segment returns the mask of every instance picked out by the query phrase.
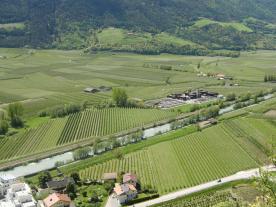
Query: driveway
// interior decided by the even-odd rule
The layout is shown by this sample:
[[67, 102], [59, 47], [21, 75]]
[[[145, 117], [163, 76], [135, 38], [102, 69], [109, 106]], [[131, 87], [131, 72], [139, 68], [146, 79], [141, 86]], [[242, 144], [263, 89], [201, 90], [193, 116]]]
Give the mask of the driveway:
[[110, 195], [105, 206], [106, 207], [119, 207], [122, 206], [118, 203], [117, 199], [112, 197], [112, 195]]
[[[172, 200], [191, 194], [214, 187], [215, 187], [219, 185], [239, 180], [248, 179], [261, 176], [260, 175], [259, 170], [259, 168], [255, 168], [257, 169], [246, 170], [248, 171], [242, 171], [230, 176], [224, 178], [223, 177], [219, 183], [218, 180], [213, 181], [203, 184], [189, 188], [183, 189], [179, 191], [162, 196], [156, 199], [150, 200], [142, 203], [136, 204], [135, 203], [135, 207], [146, 207], [161, 203]], [[261, 169], [267, 172], [271, 172], [276, 170], [275, 166], [266, 166]]]

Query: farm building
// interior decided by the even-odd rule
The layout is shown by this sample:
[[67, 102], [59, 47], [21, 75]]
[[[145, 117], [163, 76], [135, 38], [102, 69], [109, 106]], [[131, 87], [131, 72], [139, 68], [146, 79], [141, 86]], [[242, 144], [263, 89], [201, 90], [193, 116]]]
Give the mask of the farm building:
[[214, 92], [211, 92], [203, 90], [197, 90], [195, 91], [190, 91], [182, 93], [177, 93], [169, 95], [168, 98], [176, 99], [185, 101], [190, 100], [202, 98], [217, 98], [219, 94]]
[[105, 181], [116, 181], [117, 179], [117, 173], [113, 172], [115, 173], [104, 173], [102, 177], [102, 180]]
[[96, 88], [90, 87], [87, 88], [86, 89], [85, 87], [84, 92], [89, 93], [95, 93], [100, 92], [100, 90]]
[[120, 204], [123, 204], [137, 197], [138, 192], [134, 185], [128, 184], [120, 184], [116, 183], [115, 186], [114, 191], [114, 195], [115, 195], [117, 199]]
[[66, 177], [63, 179], [59, 180], [55, 180], [47, 182], [46, 184], [48, 188], [56, 191], [60, 191], [64, 190], [69, 183], [74, 183], [74, 182], [73, 178]]

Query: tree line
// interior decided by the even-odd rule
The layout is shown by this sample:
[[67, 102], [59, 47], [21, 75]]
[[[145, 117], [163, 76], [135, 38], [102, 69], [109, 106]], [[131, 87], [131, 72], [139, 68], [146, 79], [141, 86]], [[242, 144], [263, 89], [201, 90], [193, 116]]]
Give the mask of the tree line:
[[16, 128], [20, 128], [24, 127], [23, 113], [24, 111], [23, 105], [19, 102], [15, 103], [13, 103], [8, 105], [7, 113], [4, 111], [0, 111], [0, 135], [6, 135], [8, 132], [10, 127]]

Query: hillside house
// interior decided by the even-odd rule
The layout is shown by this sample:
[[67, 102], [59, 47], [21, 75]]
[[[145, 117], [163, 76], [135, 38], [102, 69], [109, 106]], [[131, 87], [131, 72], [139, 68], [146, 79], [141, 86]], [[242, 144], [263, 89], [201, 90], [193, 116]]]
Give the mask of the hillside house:
[[116, 183], [115, 186], [114, 191], [114, 195], [117, 199], [120, 204], [123, 204], [127, 202], [136, 198], [138, 193], [137, 189], [133, 185], [129, 184], [120, 184]]
[[75, 183], [73, 179], [74, 178], [68, 177], [66, 177], [60, 180], [53, 180], [46, 183], [46, 184], [48, 188], [53, 190], [56, 191], [61, 192], [61, 191], [65, 190], [65, 189], [69, 183], [73, 183], [73, 184]]
[[0, 207], [37, 207], [37, 203], [35, 199], [33, 198], [31, 188], [25, 183], [14, 183], [16, 184], [12, 184], [7, 190], [5, 201], [0, 201]]
[[126, 184], [130, 184], [136, 187], [138, 182], [137, 176], [135, 174], [129, 173], [127, 173], [123, 175], [123, 183]]
[[44, 201], [40, 204], [44, 205], [39, 207], [68, 207], [73, 206], [73, 203], [67, 194], [65, 194], [53, 193], [43, 200]]
[[9, 189], [11, 185], [16, 183], [17, 182], [17, 178], [15, 176], [8, 174], [3, 174], [5, 173], [1, 174], [0, 175], [0, 197], [3, 197], [6, 193], [8, 189]]

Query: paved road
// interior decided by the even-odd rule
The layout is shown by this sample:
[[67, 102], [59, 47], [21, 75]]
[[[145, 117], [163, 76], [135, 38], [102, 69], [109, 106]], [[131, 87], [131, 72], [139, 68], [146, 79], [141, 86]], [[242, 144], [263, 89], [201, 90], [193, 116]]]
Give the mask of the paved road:
[[[218, 180], [209, 182], [207, 183], [196, 186], [189, 188], [188, 188], [172, 193], [162, 196], [156, 199], [137, 204], [135, 204], [135, 207], [146, 207], [154, 205], [160, 203], [176, 199], [177, 198], [182, 197], [187, 195], [214, 187], [215, 187], [222, 184], [230, 182], [244, 179], [248, 179], [261, 176], [260, 175], [259, 170], [259, 168], [245, 171], [242, 171], [228, 177], [222, 178], [220, 183]], [[261, 169], [268, 172], [275, 171], [276, 171], [276, 170], [275, 166], [266, 166]]]

